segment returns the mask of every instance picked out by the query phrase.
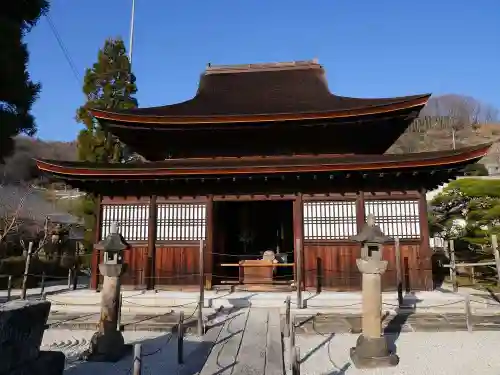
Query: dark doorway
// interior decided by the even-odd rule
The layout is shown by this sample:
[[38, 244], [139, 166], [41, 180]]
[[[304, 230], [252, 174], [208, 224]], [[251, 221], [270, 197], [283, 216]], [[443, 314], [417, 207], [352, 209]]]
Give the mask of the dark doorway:
[[[243, 260], [261, 259], [263, 254], [267, 249], [275, 252], [277, 260], [281, 263], [294, 263], [293, 250], [294, 237], [293, 232], [293, 200], [280, 200], [278, 201], [227, 201], [214, 203], [214, 256], [215, 284], [237, 284], [239, 280], [239, 269], [236, 265]], [[278, 284], [286, 283], [293, 280], [293, 267], [277, 267], [273, 280]], [[222, 264], [229, 265], [235, 266], [221, 266]]]

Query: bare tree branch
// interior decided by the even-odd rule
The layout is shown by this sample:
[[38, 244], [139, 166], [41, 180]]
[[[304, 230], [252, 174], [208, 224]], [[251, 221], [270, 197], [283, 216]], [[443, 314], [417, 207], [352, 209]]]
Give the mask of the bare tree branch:
[[498, 110], [492, 106], [483, 103], [474, 98], [457, 95], [443, 95], [445, 96], [432, 97], [425, 108], [421, 112], [419, 116], [402, 135], [388, 152], [393, 153], [401, 153], [442, 150], [476, 144], [493, 138], [485, 135], [481, 129], [484, 124], [498, 122]]
[[21, 212], [26, 201], [27, 196], [31, 193], [31, 189], [24, 190], [24, 193], [19, 196], [17, 195], [15, 190], [8, 191], [3, 185], [0, 185], [0, 215], [1, 219], [0, 226], [0, 244], [5, 240], [8, 234], [18, 230], [22, 220], [21, 216]]

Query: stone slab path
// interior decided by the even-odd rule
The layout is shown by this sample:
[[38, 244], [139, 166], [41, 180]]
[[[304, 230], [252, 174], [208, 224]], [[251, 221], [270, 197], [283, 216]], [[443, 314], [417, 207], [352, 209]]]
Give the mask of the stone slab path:
[[200, 375], [228, 375], [232, 374], [253, 375], [282, 375], [284, 370], [282, 356], [283, 351], [281, 337], [279, 309], [247, 309], [240, 312], [225, 322], [218, 339], [213, 347]]
[[[444, 332], [467, 331], [467, 327], [465, 315], [461, 314], [401, 314], [399, 315], [388, 315], [383, 317], [382, 325], [386, 334], [404, 332]], [[295, 317], [296, 331], [297, 334], [331, 334], [350, 333], [357, 334], [361, 333], [361, 316], [357, 315], [327, 314], [320, 314], [316, 315], [306, 315]], [[472, 331], [500, 331], [500, 315], [482, 316], [471, 316]]]
[[[171, 332], [177, 326], [179, 318], [179, 311], [172, 311], [160, 314], [126, 314], [121, 316], [121, 325], [123, 331], [140, 331]], [[83, 314], [71, 313], [59, 313], [51, 313], [47, 322], [49, 328], [84, 330], [95, 330], [99, 319], [99, 313], [87, 313]], [[184, 310], [184, 326], [187, 334], [196, 333], [196, 321], [197, 317], [194, 310]], [[216, 315], [216, 311], [206, 309], [204, 312], [204, 318], [205, 322], [209, 321]]]
[[[57, 294], [68, 291], [68, 285], [53, 285], [51, 286], [46, 286], [43, 291], [47, 296]], [[36, 287], [38, 288], [33, 288], [27, 289], [26, 294], [27, 298], [32, 299], [37, 299], [41, 298], [42, 292], [42, 288]], [[0, 303], [4, 303], [7, 302], [8, 290], [0, 290]], [[21, 289], [12, 289], [11, 292], [11, 300], [20, 298], [21, 293]], [[88, 288], [86, 284], [80, 284], [76, 287], [78, 291]]]
[[[465, 315], [461, 314], [420, 314], [400, 315], [396, 318], [392, 315], [384, 317], [383, 324], [386, 332], [428, 332], [461, 331], [467, 330]], [[361, 327], [361, 316], [356, 314], [319, 314], [309, 313], [305, 310], [300, 316], [296, 316], [295, 321], [297, 334], [348, 333], [360, 333]], [[124, 331], [138, 331], [171, 332], [178, 322], [179, 310], [161, 314], [127, 314], [122, 316], [122, 326]], [[99, 314], [95, 313], [80, 314], [74, 313], [59, 313], [55, 312], [50, 315], [48, 323], [51, 328], [80, 330], [94, 330], [98, 322]], [[492, 315], [484, 316], [474, 315], [471, 320], [474, 331], [500, 331], [500, 315]], [[196, 332], [196, 317], [191, 310], [184, 310], [186, 321], [185, 326], [188, 334]], [[284, 321], [283, 315], [279, 315], [278, 309], [268, 309], [255, 308], [251, 311], [273, 311], [272, 318], [269, 318], [268, 327], [279, 325], [279, 320]], [[211, 321], [216, 314], [216, 310], [204, 309], [205, 321]]]

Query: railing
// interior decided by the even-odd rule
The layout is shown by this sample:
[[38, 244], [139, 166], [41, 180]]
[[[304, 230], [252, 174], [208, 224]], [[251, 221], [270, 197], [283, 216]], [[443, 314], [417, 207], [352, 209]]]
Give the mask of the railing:
[[476, 263], [469, 262], [457, 263], [455, 251], [454, 240], [449, 240], [449, 254], [450, 264], [443, 264], [442, 267], [449, 268], [450, 275], [450, 279], [453, 287], [453, 291], [456, 292], [458, 291], [458, 281], [457, 276], [458, 272], [458, 268], [471, 268], [471, 280], [472, 284], [475, 284], [475, 267], [495, 267], [496, 274], [497, 278], [497, 285], [500, 285], [500, 256], [498, 248], [497, 236], [493, 234], [491, 238], [492, 242], [492, 252], [495, 260], [483, 262], [474, 262]]

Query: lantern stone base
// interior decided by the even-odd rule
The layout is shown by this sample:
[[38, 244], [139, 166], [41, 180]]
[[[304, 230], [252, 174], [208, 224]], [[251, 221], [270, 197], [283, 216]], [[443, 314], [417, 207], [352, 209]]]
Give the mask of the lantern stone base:
[[132, 345], [125, 345], [122, 333], [118, 331], [113, 331], [104, 333], [96, 332], [92, 337], [89, 350], [83, 354], [83, 359], [93, 362], [116, 362], [131, 353], [132, 349]]
[[396, 354], [389, 351], [385, 337], [369, 338], [360, 335], [356, 343], [356, 347], [350, 349], [350, 356], [352, 361], [356, 368], [361, 368], [359, 369], [368, 368], [391, 367], [399, 365], [399, 358]]

